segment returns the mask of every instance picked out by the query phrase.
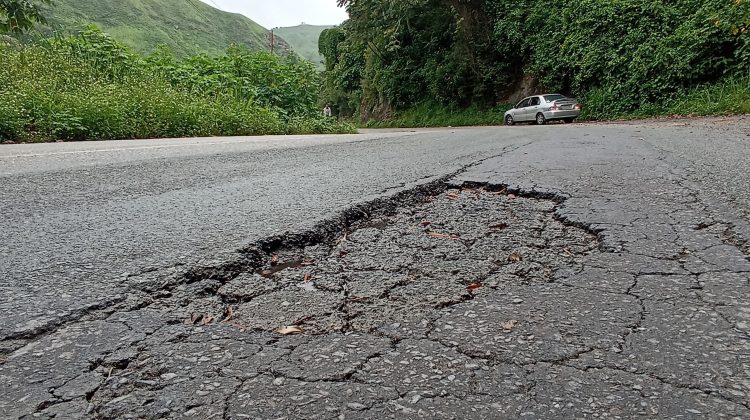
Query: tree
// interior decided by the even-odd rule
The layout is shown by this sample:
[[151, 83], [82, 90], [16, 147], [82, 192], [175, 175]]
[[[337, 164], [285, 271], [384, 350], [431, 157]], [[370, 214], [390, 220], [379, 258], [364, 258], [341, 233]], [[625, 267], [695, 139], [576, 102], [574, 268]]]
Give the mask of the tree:
[[37, 23], [45, 23], [45, 19], [41, 12], [40, 4], [51, 4], [51, 0], [0, 0], [0, 34], [19, 34], [29, 30]]
[[335, 27], [322, 31], [319, 37], [318, 46], [319, 52], [324, 58], [327, 72], [333, 70], [339, 59], [339, 48], [340, 44], [346, 41], [346, 32], [340, 27]]
[[[623, 114], [648, 104], [661, 106], [677, 95], [696, 86], [717, 82], [729, 76], [746, 77], [750, 61], [750, 0], [622, 0], [607, 2], [591, 0], [338, 0], [339, 6], [347, 8], [350, 18], [339, 30], [327, 33], [321, 39], [321, 48], [327, 63], [325, 95], [336, 105], [341, 98], [350, 103], [359, 98], [359, 114], [362, 119], [377, 118], [427, 103], [454, 108], [470, 106], [491, 107], [525, 93], [526, 87], [576, 96], [586, 102], [589, 116]], [[355, 60], [344, 60], [347, 50]]]

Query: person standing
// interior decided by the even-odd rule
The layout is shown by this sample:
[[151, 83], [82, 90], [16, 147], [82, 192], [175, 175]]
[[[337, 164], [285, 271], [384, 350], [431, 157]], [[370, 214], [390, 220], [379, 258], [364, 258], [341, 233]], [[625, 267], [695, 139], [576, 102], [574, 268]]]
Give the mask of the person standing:
[[326, 104], [323, 111], [325, 117], [329, 118], [332, 117], [332, 110], [330, 104]]

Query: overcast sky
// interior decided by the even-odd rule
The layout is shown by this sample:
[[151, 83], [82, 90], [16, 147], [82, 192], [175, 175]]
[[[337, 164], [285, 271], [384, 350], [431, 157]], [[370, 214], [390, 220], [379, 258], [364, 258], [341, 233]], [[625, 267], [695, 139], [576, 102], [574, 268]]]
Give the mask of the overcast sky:
[[279, 27], [295, 26], [304, 23], [316, 25], [336, 25], [347, 19], [347, 13], [342, 9], [336, 6], [337, 0], [201, 0], [203, 2], [226, 11], [240, 13], [245, 15], [256, 22], [269, 29]]

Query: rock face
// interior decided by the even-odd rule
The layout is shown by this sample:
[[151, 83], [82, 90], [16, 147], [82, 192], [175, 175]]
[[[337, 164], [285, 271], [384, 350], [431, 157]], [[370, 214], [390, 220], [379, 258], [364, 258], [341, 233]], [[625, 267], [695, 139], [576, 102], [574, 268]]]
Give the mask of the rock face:
[[539, 81], [532, 75], [524, 75], [513, 87], [511, 91], [505, 93], [504, 97], [499, 102], [516, 104], [522, 99], [529, 96], [542, 93], [538, 91]]

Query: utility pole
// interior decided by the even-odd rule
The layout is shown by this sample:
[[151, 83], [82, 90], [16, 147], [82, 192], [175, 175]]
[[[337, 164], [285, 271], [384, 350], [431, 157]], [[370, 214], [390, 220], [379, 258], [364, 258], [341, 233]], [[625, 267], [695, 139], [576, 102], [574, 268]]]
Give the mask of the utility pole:
[[275, 43], [274, 29], [271, 29], [270, 34], [270, 46], [271, 52], [273, 55], [274, 51]]

